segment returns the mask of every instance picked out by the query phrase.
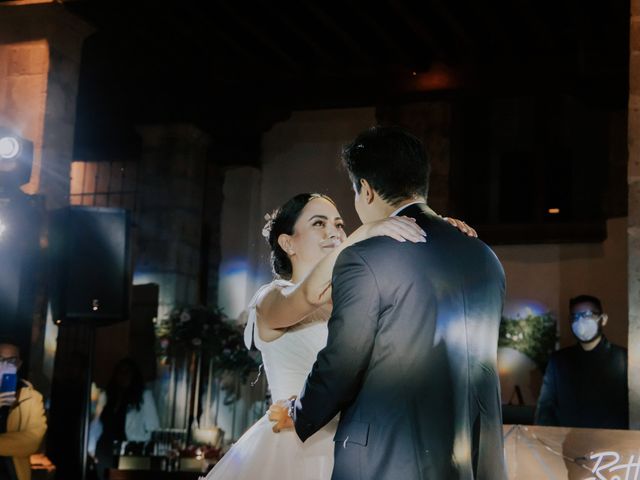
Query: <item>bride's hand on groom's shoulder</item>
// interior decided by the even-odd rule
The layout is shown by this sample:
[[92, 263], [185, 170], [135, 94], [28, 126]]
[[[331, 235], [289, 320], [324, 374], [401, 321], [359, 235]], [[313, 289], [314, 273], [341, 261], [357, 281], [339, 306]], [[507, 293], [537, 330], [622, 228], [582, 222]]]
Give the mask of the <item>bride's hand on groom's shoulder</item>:
[[440, 217], [442, 218], [454, 227], [461, 231], [463, 233], [470, 237], [477, 238], [478, 236], [476, 230], [471, 227], [463, 221], [458, 219], [447, 217]]
[[275, 422], [272, 429], [275, 433], [279, 433], [282, 429], [291, 429], [295, 427], [292, 419], [289, 414], [289, 410], [296, 397], [294, 396], [287, 400], [279, 400], [275, 402], [269, 407], [268, 416], [270, 421]]
[[363, 240], [378, 236], [387, 236], [401, 242], [409, 241], [415, 243], [426, 241], [426, 232], [419, 226], [413, 218], [401, 216], [390, 217], [377, 221], [364, 224], [360, 227], [363, 237], [359, 240]]

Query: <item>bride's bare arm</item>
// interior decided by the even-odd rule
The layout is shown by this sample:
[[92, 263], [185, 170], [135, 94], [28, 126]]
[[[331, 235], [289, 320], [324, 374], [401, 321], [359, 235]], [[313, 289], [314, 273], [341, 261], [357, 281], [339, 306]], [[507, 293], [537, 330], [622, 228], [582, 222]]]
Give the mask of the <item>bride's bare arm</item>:
[[[333, 268], [337, 258], [344, 249], [360, 241], [376, 236], [388, 236], [402, 242], [406, 241], [419, 242], [424, 241], [425, 232], [418, 226], [411, 217], [392, 217], [362, 225], [347, 238], [343, 243], [322, 259], [306, 277], [293, 288], [287, 289], [286, 293], [281, 289], [275, 286], [258, 302], [257, 309], [261, 319], [269, 329], [280, 329], [292, 326], [300, 322], [319, 307], [330, 302], [331, 298], [331, 280]], [[444, 219], [470, 237], [477, 237], [476, 231], [461, 220], [445, 217]]]
[[424, 231], [417, 225], [413, 219], [406, 217], [391, 217], [380, 221], [364, 224], [351, 234], [343, 243], [322, 259], [306, 277], [294, 287], [285, 291], [275, 286], [263, 296], [256, 306], [262, 322], [271, 329], [281, 329], [297, 324], [319, 307], [329, 302], [331, 297], [331, 281], [332, 271], [338, 256], [344, 249], [360, 241], [376, 236], [388, 236], [402, 242], [406, 241], [419, 242], [424, 241]]

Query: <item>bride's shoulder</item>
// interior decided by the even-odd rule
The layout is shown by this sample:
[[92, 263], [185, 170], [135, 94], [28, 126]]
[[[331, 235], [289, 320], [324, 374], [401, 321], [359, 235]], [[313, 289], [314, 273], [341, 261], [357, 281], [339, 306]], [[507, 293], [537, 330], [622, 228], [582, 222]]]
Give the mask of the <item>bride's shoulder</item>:
[[[266, 304], [262, 302], [270, 295], [275, 295], [287, 288], [294, 286], [294, 284], [285, 280], [277, 279], [259, 288], [249, 305], [248, 312], [248, 321], [245, 327], [245, 343], [249, 349], [253, 340], [260, 350], [263, 346], [263, 342], [270, 342], [278, 338], [283, 335], [286, 329], [274, 329], [269, 327], [265, 322], [260, 320], [263, 316], [263, 308]], [[257, 326], [257, 332], [254, 332]]]
[[254, 308], [260, 304], [265, 297], [271, 293], [276, 292], [280, 292], [295, 285], [291, 282], [283, 279], [274, 279], [273, 281], [261, 286], [254, 295], [254, 296], [249, 305], [249, 308]]

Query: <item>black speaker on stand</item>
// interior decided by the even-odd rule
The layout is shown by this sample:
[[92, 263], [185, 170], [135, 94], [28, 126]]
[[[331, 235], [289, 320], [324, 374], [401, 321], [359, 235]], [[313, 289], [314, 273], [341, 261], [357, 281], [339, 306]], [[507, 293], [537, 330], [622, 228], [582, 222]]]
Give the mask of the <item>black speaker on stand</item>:
[[69, 207], [52, 213], [49, 232], [51, 312], [53, 320], [59, 327], [52, 385], [48, 441], [48, 452], [57, 468], [56, 476], [65, 479], [84, 479], [86, 474], [87, 447], [90, 410], [90, 396], [96, 327], [128, 319], [130, 307], [131, 271], [130, 246], [130, 222], [127, 210], [108, 208], [82, 207]]

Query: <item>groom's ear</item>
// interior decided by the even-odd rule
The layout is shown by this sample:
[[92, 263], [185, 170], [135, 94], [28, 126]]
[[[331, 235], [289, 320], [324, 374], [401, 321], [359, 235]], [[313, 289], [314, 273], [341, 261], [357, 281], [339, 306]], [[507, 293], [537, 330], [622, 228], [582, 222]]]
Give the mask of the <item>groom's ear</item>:
[[360, 196], [364, 198], [367, 204], [371, 204], [375, 197], [376, 193], [367, 180], [361, 178], [360, 183], [361, 183]]
[[292, 241], [291, 236], [283, 233], [279, 236], [277, 241], [282, 250], [289, 255], [293, 255]]

